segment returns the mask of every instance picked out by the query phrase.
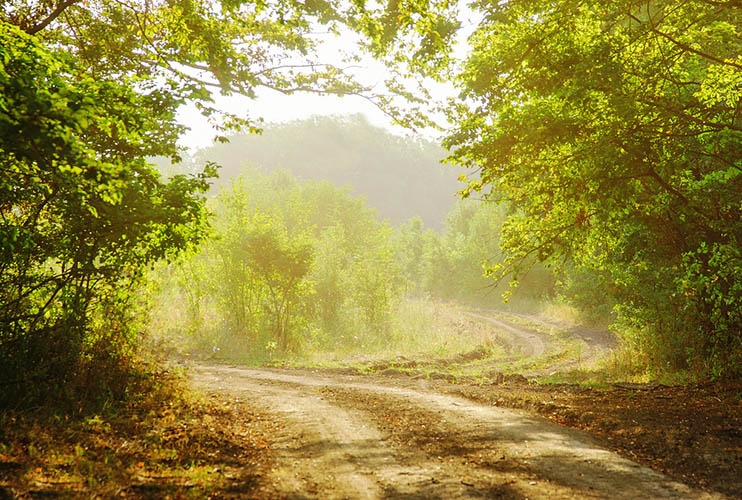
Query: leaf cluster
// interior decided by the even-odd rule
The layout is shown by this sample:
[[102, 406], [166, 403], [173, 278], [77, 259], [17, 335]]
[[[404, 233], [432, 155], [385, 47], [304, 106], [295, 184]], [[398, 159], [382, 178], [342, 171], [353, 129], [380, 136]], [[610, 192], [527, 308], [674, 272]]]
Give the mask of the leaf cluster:
[[179, 127], [174, 123], [171, 106], [156, 107], [161, 100], [159, 93], [143, 94], [132, 91], [130, 82], [98, 81], [88, 77], [72, 78], [78, 69], [70, 60], [54, 55], [40, 41], [5, 23], [0, 30], [0, 354], [4, 402], [37, 402], [55, 391], [61, 401], [72, 397], [89, 360], [97, 356], [118, 366], [131, 347], [134, 323], [126, 325], [137, 302], [129, 292], [147, 267], [157, 260], [172, 257], [204, 235], [205, 219], [199, 194], [207, 189], [211, 170], [194, 178], [178, 177], [166, 184], [142, 157], [147, 154], [171, 154]]
[[462, 100], [451, 108], [451, 119], [456, 125], [444, 142], [452, 152], [452, 160], [478, 169], [479, 176], [471, 180], [465, 194], [491, 187], [491, 198], [507, 199], [515, 210], [503, 229], [503, 246], [508, 256], [505, 272], [524, 269], [529, 262], [563, 258], [599, 272], [620, 303], [619, 314], [651, 365], [691, 366], [716, 373], [740, 373], [739, 354], [742, 347], [739, 284], [742, 207], [742, 130], [739, 121], [742, 68], [739, 2], [682, 1], [568, 1], [552, 3], [535, 0], [476, 4], [483, 18], [470, 40], [472, 49], [458, 77]]

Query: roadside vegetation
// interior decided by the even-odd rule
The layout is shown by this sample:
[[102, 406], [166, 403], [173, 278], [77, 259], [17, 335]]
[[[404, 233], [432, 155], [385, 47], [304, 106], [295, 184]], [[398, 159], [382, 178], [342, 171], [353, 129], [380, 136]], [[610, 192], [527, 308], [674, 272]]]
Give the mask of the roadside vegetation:
[[[458, 5], [447, 0], [367, 5], [363, 2], [61, 1], [0, 1], [0, 497], [6, 488], [61, 489], [105, 495], [131, 488], [151, 497], [147, 480], [127, 485], [111, 469], [174, 477], [167, 491], [200, 495], [230, 479], [204, 480], [220, 462], [201, 454], [219, 439], [199, 422], [234, 415], [182, 397], [176, 381], [160, 381], [162, 366], [151, 353], [263, 364], [320, 364], [493, 383], [522, 372], [547, 381], [604, 385], [622, 381], [720, 385], [727, 418], [738, 406], [742, 359], [742, 128], [739, 123], [742, 73], [740, 4], [726, 1], [650, 1], [474, 2], [478, 18], [462, 61], [454, 58]], [[266, 128], [266, 143], [258, 143], [261, 120], [215, 108], [212, 92], [255, 97], [257, 88], [365, 96], [413, 131], [431, 124], [435, 114], [424, 78], [452, 81], [460, 93], [456, 102], [437, 103], [450, 120], [441, 145], [393, 136], [356, 117], [324, 118]], [[362, 50], [384, 62], [391, 73], [384, 83], [366, 87], [340, 68], [316, 62], [317, 32], [356, 32]], [[616, 353], [589, 367], [559, 364], [583, 351], [561, 333], [585, 324], [610, 329], [618, 340]], [[536, 331], [548, 322], [548, 350], [524, 362], [493, 326], [466, 315], [483, 310], [516, 326]], [[184, 128], [175, 117], [185, 103], [194, 104], [218, 129], [217, 145], [189, 156], [176, 146]], [[242, 442], [236, 434], [223, 438], [257, 457], [258, 441]], [[176, 436], [176, 419], [187, 423], [181, 442]], [[437, 163], [444, 155], [453, 166], [446, 172]], [[158, 432], [137, 438], [146, 423]], [[667, 390], [667, 398], [685, 397], [684, 391]], [[713, 390], [700, 400], [708, 409]]]
[[503, 261], [490, 268], [495, 275], [518, 273], [535, 261], [565, 262], [587, 276], [592, 289], [608, 295], [615, 311], [614, 324], [641, 367], [652, 371], [684, 370], [710, 377], [739, 377], [742, 370], [742, 256], [741, 252], [742, 130], [739, 123], [741, 70], [740, 6], [727, 1], [719, 5], [704, 1], [585, 3], [570, 0], [554, 5], [547, 2], [481, 3], [484, 19], [470, 39], [473, 47], [457, 76], [463, 105], [449, 108], [454, 128], [443, 141], [452, 162], [478, 169], [465, 191], [508, 202], [512, 211], [502, 231]]
[[[482, 350], [488, 352], [490, 364], [499, 362], [501, 373], [543, 367], [573, 355], [579, 359], [581, 346], [558, 335], [568, 329], [588, 323], [592, 329], [608, 330], [613, 303], [609, 294], [596, 287], [594, 274], [570, 264], [556, 267], [543, 264], [532, 267], [516, 287], [504, 280], [497, 283], [484, 273], [488, 262], [503, 260], [499, 234], [508, 217], [507, 205], [471, 200], [453, 201], [437, 232], [416, 216], [395, 227], [381, 218], [363, 197], [354, 196], [348, 187], [340, 188], [325, 180], [301, 180], [293, 175], [296, 165], [260, 167], [243, 160], [242, 171], [232, 167], [230, 177], [213, 186], [206, 207], [212, 214], [210, 241], [174, 261], [158, 266], [150, 275], [153, 306], [148, 340], [154, 348], [173, 355], [252, 363], [315, 363], [336, 365], [391, 360], [396, 356], [440, 359]], [[553, 322], [547, 327], [527, 318], [510, 315], [506, 320], [529, 329], [555, 335], [550, 352], [539, 361], [506, 359], [502, 332], [465, 315], [479, 309], [494, 317], [501, 313], [524, 313]], [[271, 145], [282, 137], [281, 149], [289, 159], [293, 155], [290, 137], [316, 122], [308, 121], [272, 133]], [[620, 376], [638, 379], [647, 377], [646, 368], [630, 362], [630, 353], [624, 353]], [[239, 158], [241, 149], [239, 137], [235, 144], [214, 146], [222, 158]], [[388, 154], [389, 165], [378, 169], [402, 169], [404, 154]], [[382, 134], [361, 121], [354, 129], [363, 136]], [[183, 167], [164, 165], [159, 168], [170, 175], [189, 169], [188, 162]], [[380, 143], [397, 145], [399, 141], [389, 138]], [[448, 203], [448, 196], [440, 196], [439, 204]], [[208, 149], [198, 155], [209, 159]], [[327, 133], [334, 137], [335, 126]]]
[[273, 496], [272, 488], [261, 479], [270, 465], [269, 449], [277, 426], [271, 419], [235, 398], [210, 394], [196, 394], [184, 388], [182, 376], [161, 370], [150, 373], [138, 388], [137, 395], [113, 411], [109, 409], [87, 414], [59, 414], [51, 418], [39, 412], [4, 412], [0, 417], [0, 492], [3, 498], [158, 498], [200, 499], [212, 497], [227, 498], [264, 498]]
[[[477, 348], [479, 344], [456, 330], [454, 317], [461, 317], [466, 308], [453, 302], [501, 305], [500, 293], [507, 287], [492, 290], [492, 281], [482, 275], [481, 261], [497, 252], [497, 241], [490, 239], [504, 219], [504, 210], [493, 210], [490, 205], [461, 201], [446, 218], [444, 234], [425, 228], [419, 218], [396, 228], [381, 220], [365, 200], [327, 182], [299, 181], [285, 169], [267, 173], [248, 167], [206, 203], [213, 215], [210, 241], [170, 263], [161, 265], [151, 275], [155, 308], [151, 314], [150, 341], [169, 352], [238, 360], [254, 363], [320, 356], [341, 358], [357, 354], [457, 354]], [[553, 276], [544, 268], [529, 275], [531, 286], [519, 289], [513, 296], [534, 307], [557, 285]]]
[[[739, 44], [736, 6], [693, 2], [676, 9], [660, 1], [649, 8], [562, 5], [556, 10], [543, 3], [478, 5], [485, 18], [476, 28], [461, 66], [452, 59], [453, 4], [439, 1], [401, 8], [393, 30], [383, 9], [362, 10], [328, 3], [316, 9], [291, 6], [296, 23], [289, 27], [272, 17], [272, 5], [226, 5], [219, 13], [198, 2], [185, 10], [163, 4], [145, 11], [153, 22], [142, 24], [138, 8], [97, 0], [95, 6], [79, 3], [25, 5], [7, 1], [2, 10], [2, 247], [0, 355], [4, 406], [98, 407], [128, 398], [128, 373], [134, 373], [149, 303], [143, 290], [151, 276], [170, 297], [157, 296], [161, 338], [173, 329], [183, 345], [239, 354], [257, 362], [321, 350], [376, 349], [412, 337], [405, 326], [409, 300], [455, 301], [489, 308], [507, 295], [511, 310], [577, 311], [589, 320], [610, 323], [637, 371], [658, 375], [675, 371], [699, 378], [736, 377], [740, 366], [740, 185], [738, 108]], [[363, 47], [386, 63], [392, 75], [407, 71], [442, 80], [456, 67], [461, 104], [446, 108], [452, 125], [443, 141], [451, 164], [474, 168], [461, 194], [481, 201], [442, 202], [450, 176], [422, 174], [439, 156], [433, 144], [391, 136], [357, 119], [320, 119], [270, 128], [265, 148], [233, 134], [237, 150], [223, 145], [201, 152], [180, 167], [176, 141], [183, 130], [174, 117], [183, 102], [197, 103], [225, 135], [241, 127], [255, 133], [260, 122], [213, 108], [208, 88], [253, 96], [255, 87], [366, 95], [410, 127], [428, 124], [422, 98], [400, 85], [372, 93], [337, 68], [292, 62], [307, 57], [318, 42], [310, 35], [315, 24], [358, 31]], [[285, 172], [244, 171], [241, 146], [265, 162], [265, 150], [281, 150], [285, 169], [342, 183], [346, 172], [384, 210], [400, 199], [425, 200], [424, 221], [397, 204], [385, 223], [350, 189], [297, 179]], [[229, 164], [228, 175], [215, 186], [213, 157]], [[553, 26], [555, 32], [521, 55], [534, 33]], [[429, 192], [416, 191], [410, 179], [438, 178]], [[167, 158], [172, 171], [153, 169], [146, 157]], [[180, 39], [201, 39], [186, 51], [173, 50]], [[159, 47], [151, 44], [153, 26], [165, 27]], [[244, 49], [254, 37], [264, 48], [254, 54]], [[200, 76], [176, 69], [179, 65], [206, 73]], [[648, 89], [648, 98], [637, 100], [635, 89]], [[330, 139], [317, 141], [319, 128], [327, 129]], [[340, 143], [335, 159], [326, 144]], [[378, 157], [362, 144], [375, 144]], [[481, 121], [481, 112], [498, 119]]]

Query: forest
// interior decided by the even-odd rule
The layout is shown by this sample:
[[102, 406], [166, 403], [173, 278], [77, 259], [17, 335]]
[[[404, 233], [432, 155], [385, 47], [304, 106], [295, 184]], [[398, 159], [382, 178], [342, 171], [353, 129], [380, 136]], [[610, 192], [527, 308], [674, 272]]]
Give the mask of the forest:
[[[201, 150], [178, 166], [165, 162], [158, 168], [171, 175], [189, 170], [200, 161], [217, 161], [226, 167], [212, 187], [206, 205], [212, 215], [212, 240], [175, 262], [159, 267], [150, 279], [156, 288], [151, 338], [169, 348], [206, 354], [222, 351], [237, 359], [267, 360], [283, 354], [300, 355], [309, 351], [358, 352], [414, 345], [420, 312], [442, 301], [504, 307], [501, 296], [509, 288], [486, 276], [483, 263], [500, 259], [499, 236], [508, 208], [500, 204], [456, 199], [457, 173], [440, 171], [437, 166], [444, 153], [432, 143], [402, 139], [371, 125], [359, 116], [318, 118], [267, 128], [260, 137], [233, 136], [229, 142]], [[532, 309], [564, 297], [568, 277], [535, 265], [511, 297], [520, 309]], [[592, 296], [590, 314], [607, 307], [607, 296]], [[361, 143], [375, 148], [374, 155], [350, 155]], [[424, 184], [413, 183], [426, 168], [430, 171]], [[326, 158], [342, 158], [325, 167]], [[386, 188], [393, 181], [402, 187]], [[280, 151], [280, 164], [272, 153]]]
[[[559, 324], [609, 331], [617, 345], [584, 379], [602, 383], [708, 384], [738, 388], [742, 373], [742, 4], [733, 0], [567, 0], [386, 2], [185, 0], [0, 0], [0, 425], [50, 418], [88, 423], [102, 414], [142, 414], [141, 406], [182, 400], [187, 383], [172, 363], [196, 360], [255, 366], [321, 366], [362, 360], [399, 359], [412, 366], [428, 355], [450, 360], [474, 351], [508, 360], [496, 376], [532, 375], [506, 355], [514, 349], [501, 339], [480, 344], [450, 332], [510, 320], [509, 330]], [[323, 116], [283, 123], [267, 123], [247, 112], [219, 107], [216, 95], [257, 98], [262, 88], [281, 93], [352, 96], [366, 100], [409, 132], [405, 137], [371, 124], [361, 115]], [[178, 143], [188, 127], [177, 114], [186, 105], [195, 106], [216, 131], [212, 146], [190, 151]], [[347, 53], [342, 65], [318, 60], [323, 37], [353, 35], [358, 53]], [[389, 73], [370, 86], [352, 72], [363, 56], [381, 62]], [[0, 465], [16, 453], [0, 429]], [[550, 363], [581, 350], [563, 339], [564, 350], [551, 352]], [[433, 86], [452, 85], [457, 97], [437, 100]], [[0, 466], [0, 497], [6, 475]]]

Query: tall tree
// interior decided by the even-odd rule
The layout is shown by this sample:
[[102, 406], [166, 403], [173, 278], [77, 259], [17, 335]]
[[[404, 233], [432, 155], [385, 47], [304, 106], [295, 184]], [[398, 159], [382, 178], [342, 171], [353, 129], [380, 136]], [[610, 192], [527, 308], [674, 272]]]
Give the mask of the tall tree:
[[[123, 366], [124, 351], [131, 347], [133, 295], [127, 293], [150, 263], [173, 255], [203, 237], [205, 226], [200, 195], [206, 190], [213, 168], [194, 178], [176, 176], [166, 185], [142, 157], [169, 151], [179, 129], [166, 97], [156, 92], [145, 96], [132, 91], [128, 82], [98, 81], [92, 77], [67, 78], [79, 70], [72, 60], [53, 55], [38, 40], [5, 23], [0, 23], [0, 368], [0, 403], [38, 403], [53, 395], [62, 399], [83, 397], [74, 391], [94, 392], [107, 384], [117, 385], [116, 375]], [[94, 365], [99, 368], [92, 380], [84, 376]]]
[[742, 5], [737, 1], [581, 0], [554, 2], [526, 0], [509, 2], [478, 2], [482, 20], [470, 39], [471, 51], [457, 79], [463, 99], [450, 111], [454, 128], [445, 141], [454, 161], [479, 169], [481, 176], [469, 183], [466, 192], [491, 188], [490, 198], [507, 198], [514, 208], [503, 234], [508, 266], [517, 270], [529, 260], [565, 256], [598, 271], [617, 294], [622, 320], [638, 334], [632, 337], [654, 363], [686, 366], [690, 363], [717, 373], [742, 373], [742, 131], [740, 97], [742, 93]]

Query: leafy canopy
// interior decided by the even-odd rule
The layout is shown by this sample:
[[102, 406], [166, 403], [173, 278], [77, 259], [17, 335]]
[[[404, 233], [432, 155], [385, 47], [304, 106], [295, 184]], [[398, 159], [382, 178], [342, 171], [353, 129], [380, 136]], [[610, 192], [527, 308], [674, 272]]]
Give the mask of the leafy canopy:
[[0, 378], [14, 390], [1, 391], [10, 400], [44, 398], [47, 389], [62, 399], [75, 390], [73, 381], [93, 351], [101, 350], [114, 359], [131, 334], [123, 321], [130, 309], [122, 306], [132, 299], [125, 294], [148, 264], [173, 255], [204, 236], [205, 222], [199, 193], [205, 191], [213, 168], [194, 178], [176, 177], [166, 184], [144, 159], [144, 155], [171, 153], [179, 129], [166, 95], [156, 91], [144, 95], [131, 90], [131, 79], [114, 82], [79, 75], [74, 59], [53, 55], [39, 40], [4, 22], [0, 26], [0, 361]]
[[524, 0], [509, 2], [479, 2], [475, 6], [483, 17], [470, 39], [471, 50], [457, 78], [462, 99], [449, 110], [453, 129], [445, 140], [453, 161], [478, 169], [480, 176], [470, 181], [464, 193], [490, 190], [489, 199], [507, 200], [514, 210], [503, 231], [503, 247], [508, 254], [505, 271], [522, 269], [531, 261], [563, 256], [596, 271], [616, 293], [624, 326], [639, 333], [631, 339], [655, 364], [694, 365], [718, 374], [742, 372], [742, 125], [739, 121], [742, 74], [742, 6], [733, 1], [559, 1]]
[[354, 94], [365, 97], [399, 120], [410, 125], [423, 125], [427, 119], [416, 110], [426, 102], [406, 90], [402, 80], [409, 77], [399, 63], [387, 61], [393, 72], [388, 81], [365, 86], [354, 79], [353, 66], [358, 64], [358, 54], [342, 53], [343, 67], [327, 63], [316, 55], [318, 46], [326, 39], [342, 33], [347, 41], [355, 39], [366, 52], [378, 53], [393, 40], [401, 40], [409, 53], [431, 52], [437, 57], [446, 52], [446, 41], [452, 30], [442, 32], [437, 28], [451, 23], [447, 20], [455, 2], [440, 0], [431, 3], [439, 8], [429, 10], [427, 2], [392, 2], [387, 5], [361, 0], [350, 2], [331, 0], [300, 2], [290, 0], [246, 1], [224, 0], [61, 0], [57, 2], [46, 0], [0, 0], [0, 18], [42, 38], [48, 45], [75, 58], [83, 71], [98, 78], [115, 79], [123, 75], [139, 77], [138, 89], [156, 88], [164, 90], [179, 104], [191, 101], [222, 130], [246, 127], [254, 132], [260, 125], [260, 117], [250, 116], [248, 111], [222, 110], [214, 106], [211, 93], [238, 94], [254, 98], [259, 87], [284, 93], [303, 92], [344, 95]]

